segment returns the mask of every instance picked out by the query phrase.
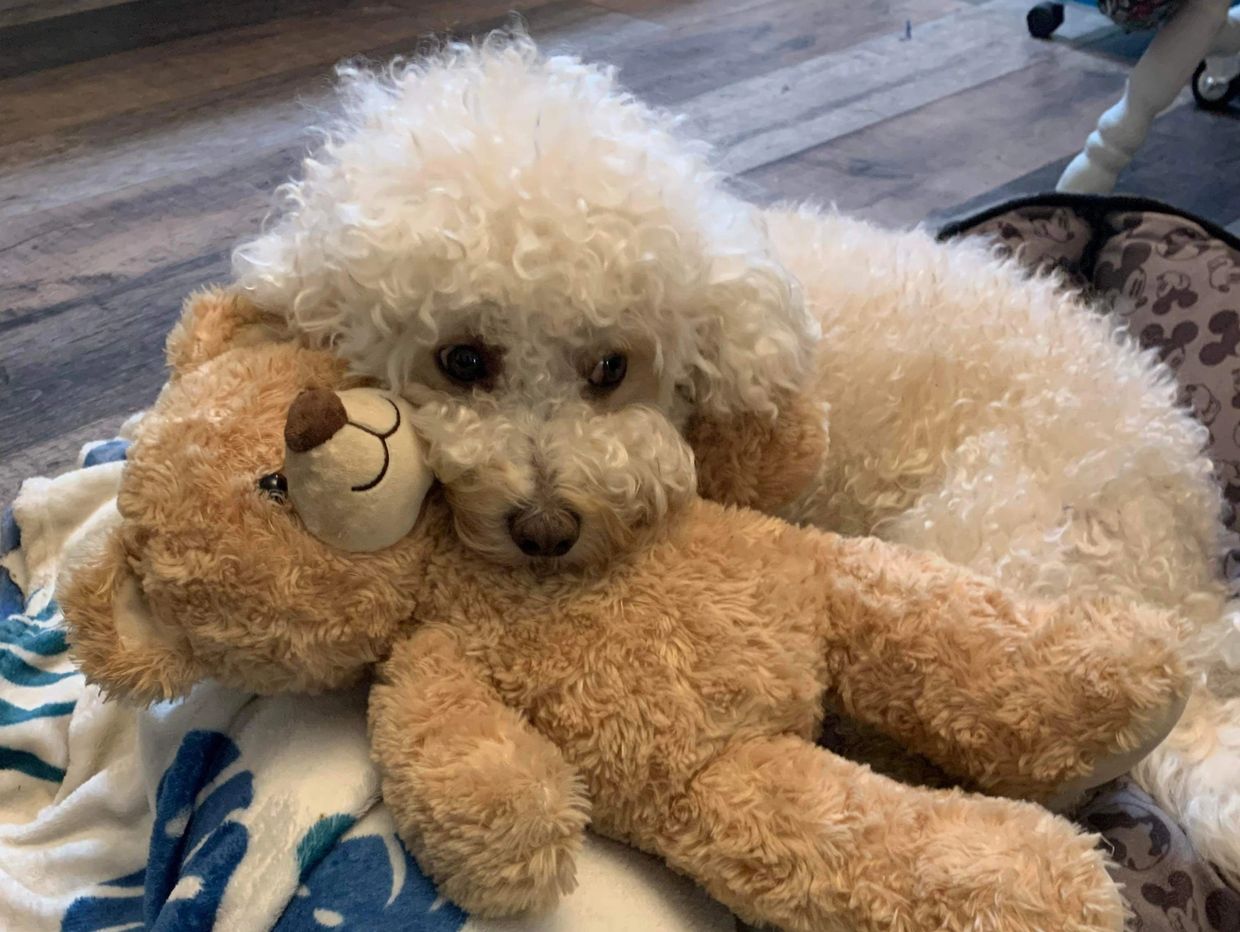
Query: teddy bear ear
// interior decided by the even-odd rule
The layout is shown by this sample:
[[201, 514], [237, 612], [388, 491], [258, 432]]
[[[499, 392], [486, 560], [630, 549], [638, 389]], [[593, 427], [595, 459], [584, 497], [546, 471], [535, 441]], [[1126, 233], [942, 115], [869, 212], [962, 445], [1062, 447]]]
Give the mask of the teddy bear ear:
[[828, 411], [826, 406], [802, 395], [777, 394], [778, 414], [774, 420], [753, 412], [712, 415], [699, 413], [692, 418], [686, 428], [686, 438], [694, 452], [698, 478], [698, 490], [702, 497], [725, 504], [752, 508], [773, 514], [782, 514], [815, 482], [825, 462], [829, 446]]
[[166, 340], [166, 360], [173, 379], [232, 348], [266, 342], [289, 339], [289, 334], [281, 318], [263, 312], [241, 293], [225, 288], [209, 288], [190, 295], [185, 302], [181, 316]]
[[98, 536], [102, 538], [69, 554], [56, 592], [67, 625], [71, 650], [88, 682], [98, 685], [106, 694], [145, 704], [184, 695], [207, 674], [194, 658], [188, 641], [179, 629], [159, 620], [149, 603], [139, 579], [131, 567], [118, 522], [117, 526]]

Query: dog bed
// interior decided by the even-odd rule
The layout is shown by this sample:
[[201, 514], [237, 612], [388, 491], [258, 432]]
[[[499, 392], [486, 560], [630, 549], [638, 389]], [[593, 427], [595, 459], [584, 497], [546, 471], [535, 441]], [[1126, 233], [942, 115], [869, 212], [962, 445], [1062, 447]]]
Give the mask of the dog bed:
[[[1209, 450], [1228, 506], [1224, 521], [1236, 530], [1240, 490], [1240, 239], [1206, 220], [1149, 199], [1118, 196], [1057, 194], [1011, 200], [946, 225], [939, 237], [979, 236], [993, 239], [1000, 254], [1011, 255], [1035, 271], [1058, 274], [1109, 313], [1174, 372], [1180, 384], [1181, 400], [1209, 430]], [[1124, 782], [1095, 797], [1080, 813], [1084, 823], [1102, 833], [1112, 848], [1135, 915], [1135, 929], [1240, 930], [1240, 899], [1194, 851], [1177, 826], [1136, 786]], [[1234, 582], [1240, 582], [1240, 553], [1231, 552], [1223, 569]]]

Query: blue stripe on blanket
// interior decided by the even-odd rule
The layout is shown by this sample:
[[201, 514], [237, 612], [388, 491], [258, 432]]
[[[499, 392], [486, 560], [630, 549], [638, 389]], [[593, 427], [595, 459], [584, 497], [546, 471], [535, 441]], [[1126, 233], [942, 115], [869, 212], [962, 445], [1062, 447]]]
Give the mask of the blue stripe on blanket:
[[31, 665], [12, 652], [6, 649], [0, 649], [0, 676], [15, 685], [27, 687], [51, 685], [78, 674], [76, 669], [60, 673], [53, 673], [41, 670]]
[[23, 606], [23, 599], [21, 591], [11, 577], [7, 569], [0, 565], [0, 617], [6, 617], [20, 612]]
[[6, 507], [0, 514], [0, 557], [20, 547], [21, 539], [20, 529], [17, 524], [11, 507]]
[[75, 706], [75, 701], [48, 703], [29, 709], [24, 709], [0, 698], [0, 726], [12, 725], [40, 718], [58, 717], [71, 713]]
[[62, 629], [45, 627], [22, 620], [20, 616], [15, 614], [5, 618], [0, 618], [0, 642], [11, 644], [19, 647], [28, 652], [44, 656], [51, 656], [62, 653], [68, 649], [65, 633]]
[[[249, 842], [246, 827], [226, 819], [235, 810], [247, 808], [253, 801], [252, 773], [243, 770], [213, 791], [195, 811], [195, 801], [200, 793], [240, 757], [240, 751], [232, 740], [220, 733], [196, 730], [187, 733], [158, 787], [143, 912], [148, 929], [210, 930], [228, 880], [242, 859]], [[193, 896], [175, 899], [171, 896], [185, 874], [198, 879]]]
[[12, 748], [0, 747], [0, 770], [14, 770], [35, 778], [58, 783], [63, 781], [65, 774], [64, 770], [47, 763], [32, 753]]
[[316, 822], [297, 844], [297, 857], [299, 869], [299, 882], [304, 882], [308, 874], [321, 860], [326, 853], [357, 820], [348, 814], [337, 814], [325, 817]]
[[62, 919], [62, 932], [99, 932], [97, 930], [144, 929], [142, 912], [143, 896], [145, 881], [145, 867], [128, 875], [104, 883], [99, 886], [128, 891], [126, 895], [111, 895], [100, 897], [80, 897], [74, 901]]

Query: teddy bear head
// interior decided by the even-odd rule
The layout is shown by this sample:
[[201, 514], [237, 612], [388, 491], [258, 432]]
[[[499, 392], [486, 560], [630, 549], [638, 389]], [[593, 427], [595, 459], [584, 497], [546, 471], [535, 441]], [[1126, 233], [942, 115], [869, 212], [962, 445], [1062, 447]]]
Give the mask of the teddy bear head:
[[422, 506], [432, 484], [405, 401], [350, 381], [331, 355], [298, 346], [242, 299], [219, 291], [192, 297], [168, 341], [170, 380], [139, 425], [123, 471], [116, 511], [70, 555], [59, 595], [76, 655], [85, 675], [108, 691], [145, 702], [175, 697], [206, 676], [251, 692], [320, 691], [349, 683], [385, 654], [412, 611], [411, 597], [424, 577], [428, 535], [410, 533], [416, 522], [446, 521], [441, 510]]

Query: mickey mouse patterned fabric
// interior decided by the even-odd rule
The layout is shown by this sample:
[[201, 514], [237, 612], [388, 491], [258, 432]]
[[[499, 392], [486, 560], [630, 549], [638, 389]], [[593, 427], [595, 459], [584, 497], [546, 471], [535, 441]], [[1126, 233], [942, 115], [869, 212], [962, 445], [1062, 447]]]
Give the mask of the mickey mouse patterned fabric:
[[[1109, 196], [1055, 194], [1011, 202], [948, 225], [939, 236], [983, 236], [995, 240], [999, 253], [1011, 255], [1034, 270], [1058, 274], [1124, 321], [1142, 346], [1156, 353], [1178, 375], [1182, 400], [1210, 430], [1209, 450], [1230, 507], [1224, 519], [1235, 530], [1240, 502], [1240, 240], [1211, 224], [1150, 200]], [[1129, 928], [1135, 932], [1240, 932], [1240, 894], [1226, 886], [1211, 866], [1200, 858], [1179, 828], [1141, 789], [1122, 779], [1094, 796], [1078, 814], [1078, 819], [1102, 835], [1114, 853], [1116, 878], [1123, 882], [1133, 913]], [[1233, 580], [1240, 576], [1240, 555], [1232, 553], [1227, 569]]]
[[1128, 927], [1133, 932], [1216, 930], [1223, 932], [1240, 931], [1240, 896], [1223, 886], [1212, 869], [1196, 855], [1184, 833], [1142, 789], [1123, 777], [1094, 795], [1077, 813], [1077, 822], [1105, 837], [1134, 913]]

